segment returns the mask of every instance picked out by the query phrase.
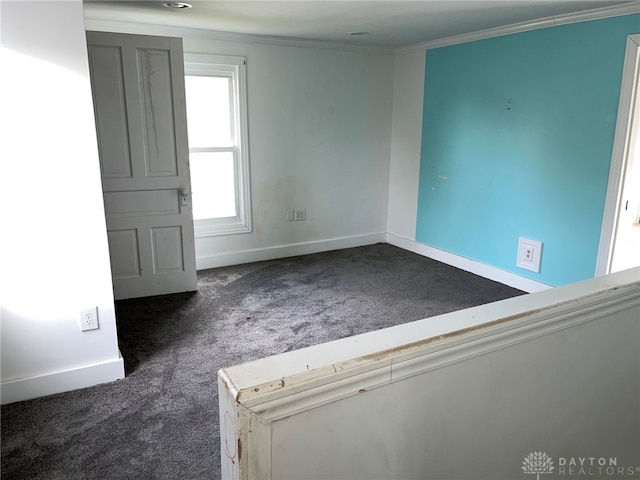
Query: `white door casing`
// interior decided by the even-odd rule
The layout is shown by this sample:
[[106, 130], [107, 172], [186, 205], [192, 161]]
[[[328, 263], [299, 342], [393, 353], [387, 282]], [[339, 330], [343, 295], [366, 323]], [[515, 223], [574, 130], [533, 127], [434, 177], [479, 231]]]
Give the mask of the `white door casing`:
[[621, 199], [614, 237], [609, 273], [640, 266], [640, 223], [638, 219], [640, 211], [640, 96], [638, 92], [640, 76], [640, 70], [636, 70], [634, 102], [632, 108], [632, 122], [630, 128], [629, 148], [627, 153], [626, 164], [623, 173], [624, 177], [621, 190]]
[[634, 134], [634, 108], [637, 103], [639, 73], [640, 69], [640, 34], [628, 36], [627, 41], [616, 127], [603, 219], [598, 253], [596, 265], [595, 276], [599, 276], [611, 273], [616, 242], [616, 236], [619, 223], [625, 211], [624, 206], [627, 200], [623, 191], [627, 177], [630, 173], [632, 163], [630, 157], [634, 150], [635, 141]]
[[182, 39], [97, 32], [87, 32], [89, 57], [110, 255], [115, 298], [123, 299], [196, 290], [196, 276], [193, 223], [190, 202], [190, 184], [185, 102]]

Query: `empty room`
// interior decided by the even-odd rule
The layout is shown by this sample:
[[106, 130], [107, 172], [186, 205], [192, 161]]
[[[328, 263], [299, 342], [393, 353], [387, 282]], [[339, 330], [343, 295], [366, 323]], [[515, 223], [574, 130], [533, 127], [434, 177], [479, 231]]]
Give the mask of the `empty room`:
[[0, 1], [2, 92], [0, 283], [2, 479], [495, 479], [640, 478], [640, 3], [635, 1], [189, 1]]

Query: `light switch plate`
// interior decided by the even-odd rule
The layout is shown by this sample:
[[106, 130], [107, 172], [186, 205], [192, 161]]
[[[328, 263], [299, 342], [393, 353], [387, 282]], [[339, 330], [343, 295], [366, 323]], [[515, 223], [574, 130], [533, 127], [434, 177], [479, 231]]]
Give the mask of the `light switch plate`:
[[517, 261], [516, 265], [521, 268], [529, 270], [534, 272], [539, 273], [540, 269], [542, 242], [521, 237], [520, 236], [518, 246]]

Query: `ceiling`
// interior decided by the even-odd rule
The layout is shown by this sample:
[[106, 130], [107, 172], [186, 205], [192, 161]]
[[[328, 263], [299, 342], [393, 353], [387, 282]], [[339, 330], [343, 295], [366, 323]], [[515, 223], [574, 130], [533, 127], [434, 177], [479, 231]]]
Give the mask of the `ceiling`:
[[[398, 1], [380, 0], [332, 1], [298, 0], [282, 1], [261, 0], [255, 1], [233, 0], [218, 1], [210, 0], [186, 0], [194, 6], [188, 9], [170, 9], [162, 6], [162, 1], [138, 0], [84, 0], [85, 16], [95, 21], [148, 23], [180, 27], [198, 28], [232, 33], [335, 42], [357, 46], [399, 48], [444, 38], [522, 22], [599, 8], [639, 2], [583, 0], [552, 0], [468, 1], [456, 0], [440, 1], [430, 0]], [[367, 35], [349, 35], [355, 32], [367, 32]]]

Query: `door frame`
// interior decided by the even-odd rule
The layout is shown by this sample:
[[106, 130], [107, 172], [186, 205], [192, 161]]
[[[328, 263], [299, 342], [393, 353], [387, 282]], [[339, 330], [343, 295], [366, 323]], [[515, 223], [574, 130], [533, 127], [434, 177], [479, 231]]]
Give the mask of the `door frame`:
[[633, 140], [631, 136], [633, 125], [635, 109], [639, 92], [640, 54], [640, 34], [627, 36], [625, 56], [613, 149], [601, 231], [600, 241], [596, 265], [595, 276], [601, 276], [610, 273], [616, 239], [616, 232], [622, 204], [623, 187], [628, 168], [628, 159]]

